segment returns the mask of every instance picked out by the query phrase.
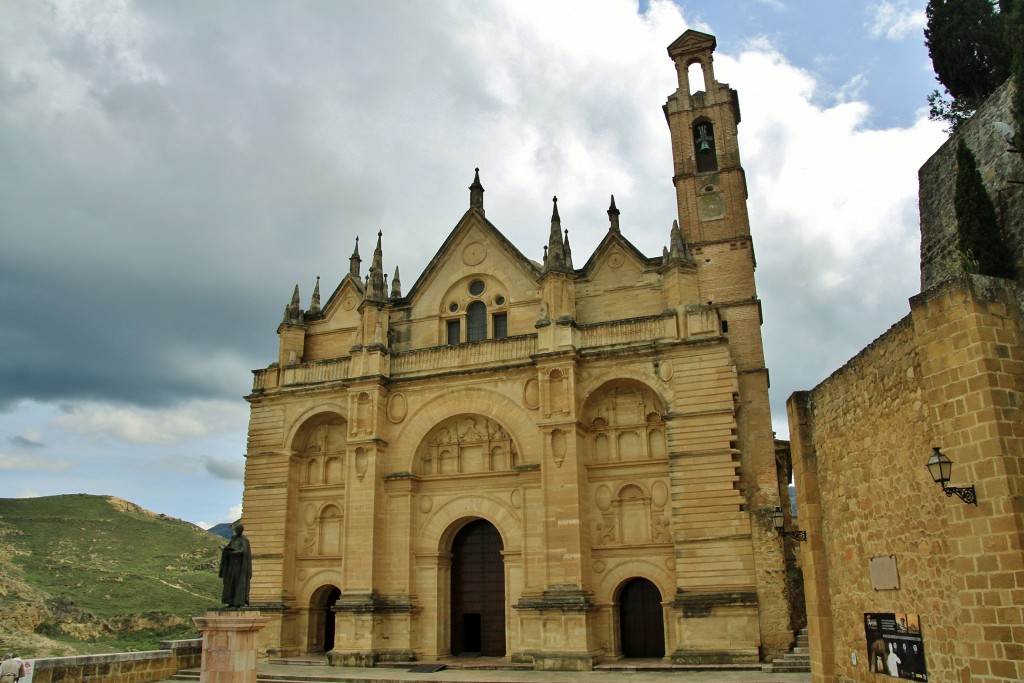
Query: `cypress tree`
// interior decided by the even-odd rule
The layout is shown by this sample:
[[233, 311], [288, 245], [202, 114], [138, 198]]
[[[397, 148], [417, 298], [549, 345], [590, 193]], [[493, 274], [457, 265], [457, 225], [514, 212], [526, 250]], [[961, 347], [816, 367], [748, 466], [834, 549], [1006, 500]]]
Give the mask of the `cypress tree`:
[[[1010, 74], [1010, 54], [1004, 25], [1006, 14], [997, 10], [992, 0], [929, 0], [926, 9], [927, 25], [924, 32], [926, 45], [938, 80], [952, 100], [946, 100], [937, 89], [927, 98], [931, 106], [930, 117], [934, 120], [946, 120], [950, 125], [950, 133], [975, 111], [984, 99], [996, 89]], [[1013, 10], [1014, 0], [1002, 0], [1001, 9]]]
[[960, 140], [957, 149], [957, 174], [954, 199], [961, 253], [963, 257], [965, 271], [1011, 279], [1015, 277], [1015, 265], [1002, 233], [995, 207], [984, 186], [975, 157], [964, 141]]

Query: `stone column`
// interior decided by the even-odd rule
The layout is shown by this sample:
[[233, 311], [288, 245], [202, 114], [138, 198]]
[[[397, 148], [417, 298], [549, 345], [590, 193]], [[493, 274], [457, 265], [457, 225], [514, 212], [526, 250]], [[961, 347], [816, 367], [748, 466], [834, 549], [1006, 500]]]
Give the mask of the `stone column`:
[[269, 620], [255, 610], [210, 610], [204, 617], [193, 618], [201, 633], [203, 642], [200, 679], [200, 683], [255, 683], [257, 679], [256, 665], [257, 661], [258, 633]]

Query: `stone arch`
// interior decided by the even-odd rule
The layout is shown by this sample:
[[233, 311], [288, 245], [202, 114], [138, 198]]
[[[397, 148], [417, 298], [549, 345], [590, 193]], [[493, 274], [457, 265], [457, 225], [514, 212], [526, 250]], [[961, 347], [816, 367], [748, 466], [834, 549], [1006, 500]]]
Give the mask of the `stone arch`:
[[[470, 474], [508, 471], [518, 463], [518, 446], [500, 422], [472, 412], [455, 415], [437, 424], [416, 446], [412, 469], [414, 473], [425, 477], [448, 474]], [[503, 457], [499, 460], [495, 459], [498, 453]]]
[[334, 403], [328, 403], [316, 406], [305, 411], [293, 421], [286, 434], [285, 443], [292, 452], [296, 451], [297, 439], [302, 431], [320, 420], [328, 419], [329, 416], [339, 419], [347, 426], [346, 412], [340, 404]]
[[302, 581], [297, 582], [295, 599], [298, 605], [310, 605], [319, 592], [333, 587], [344, 588], [341, 566], [311, 571]]
[[468, 494], [452, 500], [434, 510], [423, 523], [417, 536], [417, 553], [444, 553], [450, 551], [452, 541], [457, 533], [468, 523], [477, 519], [483, 519], [491, 523], [499, 532], [506, 552], [521, 550], [522, 538], [521, 521], [509, 504], [504, 502], [493, 496]]
[[670, 385], [652, 372], [648, 372], [631, 366], [616, 367], [613, 372], [607, 372], [597, 373], [586, 380], [577, 383], [578, 399], [577, 414], [582, 415], [588, 401], [604, 387], [610, 384], [620, 382], [633, 382], [639, 385], [644, 385], [658, 397], [659, 414], [665, 414], [672, 403], [674, 392]]
[[634, 578], [644, 578], [652, 582], [658, 589], [661, 594], [663, 602], [671, 600], [675, 593], [675, 578], [674, 573], [655, 561], [643, 559], [630, 559], [614, 565], [598, 576], [599, 580], [595, 587], [595, 601], [600, 604], [611, 605], [617, 602], [619, 592], [628, 581]]
[[316, 486], [326, 484], [339, 484], [343, 482], [343, 462], [347, 445], [347, 423], [344, 417], [336, 410], [319, 407], [300, 417], [292, 426], [287, 442], [292, 458], [290, 480], [300, 486]]
[[[492, 420], [501, 425], [516, 443], [520, 462], [539, 462], [543, 447], [534, 421], [522, 404], [494, 391], [473, 387], [459, 390], [459, 406], [471, 405], [475, 414]], [[408, 452], [405, 470], [414, 472], [419, 446], [436, 426], [450, 418], [465, 413], [453, 403], [443, 400], [427, 402], [407, 418], [396, 436], [396, 452]]]
[[667, 455], [667, 432], [664, 416], [668, 411], [668, 404], [648, 383], [629, 378], [607, 379], [587, 394], [580, 411], [580, 420], [587, 434], [585, 449], [586, 461], [591, 464], [637, 460], [664, 459]]
[[[480, 301], [489, 307], [493, 304], [495, 297], [502, 296], [507, 300], [510, 295], [510, 289], [503, 281], [490, 273], [475, 272], [458, 279], [452, 283], [439, 299], [439, 307], [438, 311], [443, 317], [451, 314], [451, 304], [458, 304], [458, 312], [464, 312], [471, 301]], [[472, 282], [480, 280], [484, 286], [482, 291], [478, 294], [471, 293], [469, 287]]]
[[645, 499], [650, 497], [643, 486], [634, 482], [629, 482], [622, 485], [618, 490], [616, 498], [620, 500], [635, 499]]

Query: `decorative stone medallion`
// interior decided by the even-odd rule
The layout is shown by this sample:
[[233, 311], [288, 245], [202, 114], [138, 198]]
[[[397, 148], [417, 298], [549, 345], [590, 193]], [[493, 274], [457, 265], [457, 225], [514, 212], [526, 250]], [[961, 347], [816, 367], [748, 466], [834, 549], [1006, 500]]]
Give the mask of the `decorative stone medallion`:
[[472, 242], [464, 247], [462, 254], [463, 262], [469, 266], [475, 266], [481, 263], [486, 256], [486, 248], [482, 243], [476, 242]]
[[523, 401], [526, 408], [533, 410], [539, 409], [539, 385], [536, 378], [530, 378], [524, 382], [523, 393]]
[[390, 421], [394, 423], [399, 423], [407, 416], [407, 401], [403, 393], [394, 393], [389, 398], [387, 408], [387, 414]]

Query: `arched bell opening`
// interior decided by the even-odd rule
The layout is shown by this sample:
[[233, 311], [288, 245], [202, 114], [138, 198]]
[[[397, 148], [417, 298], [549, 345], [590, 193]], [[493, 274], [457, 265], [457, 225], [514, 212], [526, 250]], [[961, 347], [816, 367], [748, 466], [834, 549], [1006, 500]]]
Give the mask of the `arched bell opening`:
[[718, 170], [716, 143], [715, 133], [713, 124], [708, 119], [700, 119], [694, 123], [692, 130], [693, 134], [693, 142], [696, 165], [697, 173], [713, 172]]
[[626, 658], [661, 658], [665, 656], [665, 632], [663, 608], [661, 602], [662, 596], [656, 585], [648, 579], [638, 577], [626, 581], [619, 590], [618, 601], [618, 618], [619, 636], [622, 655]]

